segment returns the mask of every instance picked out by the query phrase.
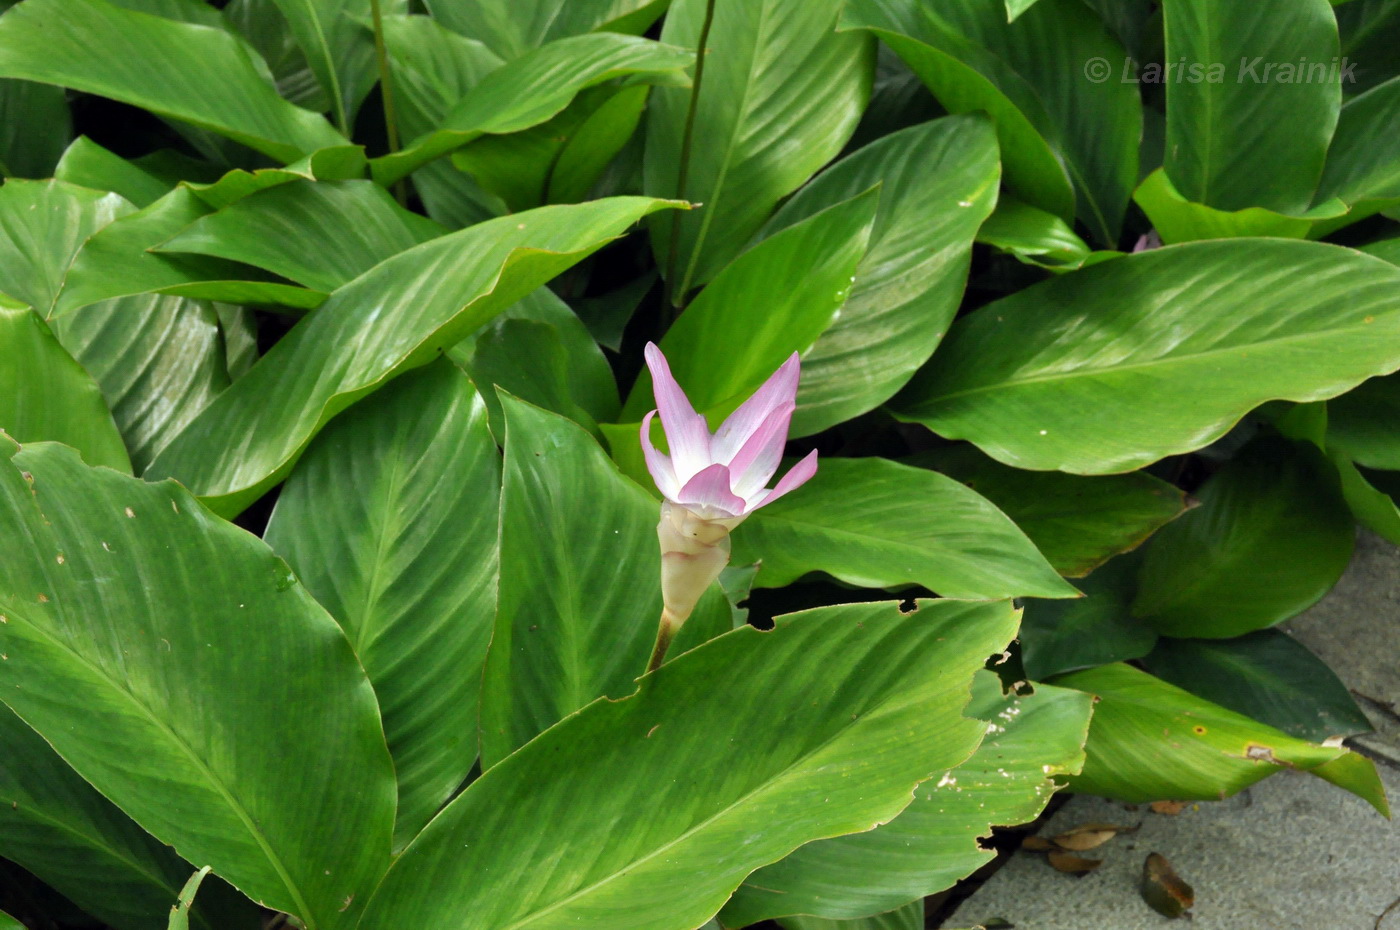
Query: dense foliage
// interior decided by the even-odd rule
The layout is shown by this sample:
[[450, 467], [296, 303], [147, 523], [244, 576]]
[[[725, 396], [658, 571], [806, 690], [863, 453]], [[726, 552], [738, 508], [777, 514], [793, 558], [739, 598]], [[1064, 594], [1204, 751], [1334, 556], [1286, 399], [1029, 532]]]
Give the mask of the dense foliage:
[[[1320, 600], [1347, 567], [1357, 522], [1400, 544], [1400, 5], [1379, 0], [236, 0], [20, 0], [0, 15], [0, 905], [34, 927], [409, 928], [676, 930], [777, 920], [790, 930], [922, 927], [919, 903], [990, 859], [977, 838], [1036, 817], [1059, 786], [1134, 801], [1222, 798], [1286, 767], [1310, 771], [1387, 809], [1373, 766], [1340, 742], [1368, 724], [1334, 673], [1276, 626]], [[641, 348], [656, 341], [687, 398], [715, 427], [796, 352], [802, 367], [788, 453], [820, 453], [817, 475], [733, 528], [731, 562], [681, 628], [664, 666], [643, 676], [662, 604], [657, 495], [638, 438], [654, 396]]]

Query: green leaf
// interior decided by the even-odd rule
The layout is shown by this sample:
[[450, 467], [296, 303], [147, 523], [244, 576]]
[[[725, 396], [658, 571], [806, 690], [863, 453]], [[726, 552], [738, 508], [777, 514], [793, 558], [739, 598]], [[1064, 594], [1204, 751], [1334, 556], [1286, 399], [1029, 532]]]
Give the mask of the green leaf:
[[1333, 198], [1312, 209], [1295, 214], [1286, 214], [1260, 207], [1249, 207], [1233, 211], [1220, 210], [1203, 204], [1190, 202], [1177, 191], [1164, 169], [1157, 169], [1134, 192], [1134, 200], [1143, 209], [1164, 243], [1171, 244], [1206, 239], [1264, 236], [1287, 238], [1306, 238], [1313, 235], [1329, 222], [1347, 216], [1349, 207], [1340, 200]]
[[141, 472], [157, 453], [230, 383], [224, 340], [217, 313], [207, 302], [149, 294], [100, 302], [54, 320], [52, 326], [58, 340], [96, 380], [137, 471]]
[[974, 679], [973, 698], [964, 715], [985, 721], [986, 737], [974, 755], [935, 781], [931, 779], [916, 788], [914, 802], [895, 819], [868, 832], [819, 841], [803, 847], [777, 863], [758, 870], [733, 896], [720, 915], [726, 925], [740, 927], [768, 918], [800, 914], [843, 919], [860, 918], [948, 888], [994, 858], [995, 853], [977, 842], [998, 825], [1010, 826], [1036, 819], [1058, 787], [1051, 776], [1078, 773], [1084, 761], [1084, 746], [1091, 714], [1091, 698], [1080, 692], [1040, 685], [1029, 695], [1003, 694], [998, 677], [983, 671]]
[[1372, 379], [1328, 403], [1327, 446], [1343, 452], [1358, 465], [1383, 470], [1400, 470], [1400, 435], [1395, 430], [1400, 417], [1400, 375]]
[[[892, 397], [930, 356], [950, 324], [964, 293], [974, 235], [996, 201], [999, 172], [995, 136], [989, 123], [981, 116], [961, 116], [925, 123], [886, 136], [828, 168], [786, 202], [761, 233], [767, 237], [880, 184], [879, 204], [868, 246], [854, 272], [855, 281], [840, 314], [804, 356], [798, 404], [791, 431], [796, 436], [812, 434], [870, 410]], [[729, 312], [738, 315], [744, 309], [738, 305]]]
[[55, 178], [72, 184], [97, 190], [114, 192], [139, 208], [147, 207], [166, 194], [171, 187], [164, 179], [134, 163], [118, 156], [85, 136], [80, 136], [67, 147], [53, 172]]
[[280, 496], [264, 537], [345, 630], [378, 695], [400, 788], [395, 845], [407, 844], [465, 781], [478, 753], [476, 735], [479, 674], [490, 636], [496, 579], [496, 520], [500, 478], [496, 447], [487, 430], [484, 405], [464, 375], [445, 359], [395, 381], [330, 424], [310, 446]]
[[[875, 223], [881, 190], [869, 187], [763, 240], [729, 264], [684, 312], [660, 342], [675, 376], [697, 410], [710, 416], [713, 428], [755, 390], [794, 352], [805, 353], [834, 322], [853, 287], [853, 281]], [[651, 375], [644, 370], [635, 383], [623, 411], [625, 419], [637, 424], [654, 405]]]
[[177, 476], [220, 513], [236, 514], [286, 475], [309, 441], [337, 413], [401, 373], [423, 365], [525, 295], [620, 234], [644, 215], [676, 204], [646, 198], [616, 198], [575, 206], [548, 207], [491, 221], [434, 240], [394, 256], [335, 292], [320, 311], [303, 320], [248, 372], [211, 404], [158, 456], [148, 472], [151, 477]]
[[7, 176], [30, 178], [46, 178], [54, 174], [54, 168], [72, 136], [72, 120], [65, 94], [61, 88], [29, 81], [2, 79], [0, 83], [0, 171]]
[[0, 356], [8, 360], [0, 369], [0, 430], [17, 442], [56, 441], [74, 447], [92, 465], [103, 465], [130, 474], [131, 464], [116, 425], [93, 379], [60, 344], [43, 320], [33, 310], [0, 308]]
[[[372, 3], [368, 0], [274, 0], [330, 104], [336, 125], [344, 135], [349, 136], [358, 107], [378, 79], [375, 58], [373, 35], [365, 23], [371, 19]], [[406, 0], [397, 0], [388, 6], [388, 12], [399, 13], [408, 7]]]
[[658, 18], [666, 6], [665, 0], [487, 0], [465, 4], [441, 0], [427, 0], [426, 5], [434, 17], [449, 29], [482, 43], [498, 55], [507, 59], [518, 57], [553, 40], [598, 31], [641, 34]]
[[26, 303], [47, 319], [53, 315], [55, 302], [76, 255], [87, 239], [114, 220], [131, 212], [131, 205], [116, 194], [106, 194], [58, 181], [30, 181], [10, 179], [0, 189], [0, 291]]
[[778, 923], [785, 930], [923, 930], [925, 924], [924, 903], [922, 899], [885, 913], [853, 920], [831, 920], [817, 917], [795, 916], [780, 919]]
[[1078, 578], [1087, 575], [1114, 555], [1136, 548], [1160, 528], [1184, 512], [1187, 506], [1184, 492], [1141, 471], [1122, 475], [1087, 477], [1054, 472], [1029, 472], [1004, 466], [968, 445], [957, 445], [918, 455], [913, 463], [937, 469], [983, 495], [1017, 524], [1061, 575]]
[[1164, 4], [1165, 62], [1182, 61], [1205, 69], [1201, 80], [1166, 81], [1167, 113], [1165, 171], [1185, 199], [1227, 211], [1261, 207], [1282, 213], [1299, 213], [1311, 205], [1338, 117], [1342, 94], [1335, 63], [1340, 53], [1337, 26], [1328, 0], [1299, 0], [1277, 8], [1248, 0], [1225, 0], [1204, 4], [1188, 0], [1167, 0]]
[[644, 85], [625, 88], [612, 96], [589, 115], [562, 147], [549, 175], [546, 203], [572, 203], [584, 200], [607, 166], [633, 137], [649, 97], [650, 88]]
[[327, 181], [299, 180], [260, 191], [197, 220], [156, 248], [159, 253], [196, 253], [259, 267], [315, 290], [329, 293], [386, 259], [448, 231], [443, 226], [400, 207], [382, 187], [368, 180]]
[[[72, 900], [90, 914], [118, 930], [157, 930], [165, 925], [165, 917], [189, 866], [135, 823], [73, 771], [46, 742], [7, 707], [0, 704], [0, 827], [3, 831], [0, 853]], [[197, 927], [237, 925], [225, 918], [242, 917], [245, 929], [252, 920], [252, 905], [228, 892], [216, 910], [212, 898], [195, 913]]]
[[1220, 437], [1249, 410], [1270, 399], [1309, 401], [1335, 396], [1371, 376], [1399, 367], [1400, 295], [1400, 268], [1352, 251], [1324, 244], [1270, 239], [1246, 239], [1186, 244], [1125, 256], [1038, 284], [980, 309], [955, 323], [936, 357], [892, 403], [897, 413], [949, 438], [968, 439], [1001, 462], [1022, 468], [1096, 474], [1126, 472], [1169, 455], [1195, 450]]
[[[482, 687], [481, 731], [483, 767], [488, 770], [545, 729], [601, 696], [629, 695], [650, 654], [661, 609], [660, 554], [656, 541], [657, 503], [616, 469], [599, 446], [576, 424], [503, 393], [501, 399], [506, 425], [500, 536], [502, 564], [511, 568], [501, 576], [496, 622]], [[690, 618], [681, 634], [693, 644], [730, 629], [728, 609]], [[723, 597], [713, 590], [708, 597], [723, 604]]]
[[0, 910], [0, 930], [26, 930], [26, 928], [14, 917]]
[[433, 160], [484, 136], [514, 133], [547, 121], [563, 110], [584, 89], [615, 78], [657, 83], [682, 83], [693, 56], [688, 50], [645, 39], [609, 33], [601, 33], [557, 40], [487, 74], [452, 107], [439, 126], [399, 151], [373, 160], [373, 175], [378, 184], [389, 185]]
[[331, 103], [312, 70], [276, 0], [231, 0], [223, 9], [223, 17], [229, 29], [245, 39], [265, 62], [271, 74], [278, 94], [301, 107], [321, 113], [331, 110]]
[[1333, 454], [1331, 461], [1338, 471], [1343, 495], [1349, 508], [1360, 523], [1394, 543], [1400, 545], [1400, 508], [1393, 497], [1373, 485], [1348, 458]]
[[220, 29], [180, 22], [129, 10], [104, 0], [25, 0], [0, 18], [0, 75], [54, 84], [110, 98], [215, 132], [283, 161], [291, 161], [317, 149], [344, 144], [346, 140], [320, 116], [297, 107], [277, 95], [255, 53], [243, 41]]
[[[682, 153], [692, 94], [688, 88], [657, 88], [649, 106], [644, 167], [646, 191], [656, 195], [675, 195], [704, 206], [694, 213], [681, 216], [673, 250], [671, 216], [652, 222], [652, 246], [676, 300], [711, 279], [741, 251], [778, 202], [839, 153], [853, 131], [869, 98], [874, 68], [874, 43], [866, 36], [834, 33], [841, 0], [715, 0], [703, 79], [693, 117], [693, 143], [689, 152]], [[709, 0], [673, 0], [660, 35], [665, 42], [688, 48], [697, 48]], [[678, 173], [683, 162], [688, 178], [683, 192], [678, 189]]]
[[0, 526], [28, 541], [0, 566], [0, 650], [9, 656], [0, 666], [3, 699], [85, 778], [155, 836], [191, 860], [206, 862], [250, 896], [299, 917], [310, 929], [352, 926], [359, 906], [346, 901], [373, 884], [388, 862], [394, 803], [393, 774], [370, 684], [340, 630], [262, 542], [212, 516], [175, 482], [151, 484], [83, 464], [67, 448], [49, 444], [19, 450], [0, 474]]
[[1371, 243], [1359, 248], [1362, 252], [1373, 255], [1392, 264], [1400, 265], [1400, 238], [1392, 238]]
[[1337, 675], [1303, 645], [1279, 630], [1261, 630], [1232, 640], [1163, 639], [1143, 660], [1143, 667], [1157, 677], [1229, 709], [1275, 727], [1295, 737], [1315, 742], [1372, 731], [1371, 725]]
[[192, 875], [188, 880], [179, 893], [176, 904], [171, 910], [167, 926], [168, 930], [189, 930], [189, 913], [197, 893], [203, 881], [211, 871], [210, 867], [205, 866]]
[[1015, 199], [1004, 196], [999, 199], [994, 212], [983, 223], [976, 236], [976, 241], [1013, 255], [1023, 262], [1052, 267], [1065, 266], [1078, 267], [1092, 254], [1092, 250], [1062, 218]]
[[1141, 104], [1135, 86], [1119, 80], [1095, 81], [1085, 68], [1097, 62], [1116, 63], [1127, 58], [1121, 46], [1086, 5], [1078, 0], [1041, 0], [1010, 24], [1001, 5], [983, 0], [924, 0], [896, 5], [879, 0], [857, 0], [847, 7], [843, 26], [872, 29], [903, 58], [951, 113], [986, 111], [997, 125], [1007, 183], [1018, 198], [1066, 220], [1079, 216], [1103, 245], [1115, 244], [1128, 197], [1138, 175], [1138, 148], [1142, 125]]
[[1356, 62], [1356, 68], [1346, 89], [1350, 93], [1365, 90], [1400, 73], [1400, 51], [1393, 39], [1395, 29], [1400, 23], [1400, 6], [1393, 0], [1351, 0], [1334, 8], [1341, 35], [1341, 51], [1349, 63]]
[[1391, 810], [1386, 794], [1386, 790], [1373, 761], [1357, 752], [1352, 751], [1310, 770], [1311, 774], [1352, 793], [1371, 804], [1384, 817], [1391, 819]]
[[1389, 143], [1400, 130], [1400, 78], [1395, 78], [1349, 101], [1342, 108], [1317, 195], [1318, 199], [1335, 198], [1346, 202], [1353, 207], [1345, 222], [1324, 225], [1326, 233], [1400, 203], [1400, 158]]
[[1265, 439], [1246, 447], [1196, 493], [1202, 504], [1159, 532], [1147, 548], [1132, 611], [1166, 636], [1225, 639], [1274, 625], [1314, 605], [1338, 580], [1349, 563], [1354, 543], [1354, 525], [1329, 462], [1312, 444]]
[[1347, 750], [1311, 744], [1207, 701], [1127, 665], [1112, 664], [1056, 678], [1055, 685], [1089, 692], [1097, 696], [1086, 749], [1087, 758], [1082, 774], [1070, 778], [1070, 790], [1135, 803], [1166, 799], [1189, 800], [1221, 800], [1284, 768], [1311, 769], [1341, 757]]
[[763, 561], [756, 583], [761, 587], [781, 587], [812, 571], [823, 571], [847, 583], [863, 587], [897, 587], [916, 583], [947, 597], [992, 598], [1015, 596], [1076, 597], [1076, 590], [1060, 578], [1019, 529], [986, 499], [946, 476], [879, 458], [821, 459], [819, 473], [800, 490], [760, 509], [734, 534], [735, 563]]
[[781, 618], [771, 633], [746, 626], [678, 657], [644, 678], [631, 698], [596, 701], [535, 739], [468, 787], [398, 860], [365, 914], [365, 926], [446, 926], [470, 913], [473, 927], [558, 927], [583, 921], [642, 930], [699, 926], [715, 913], [749, 872], [814, 839], [871, 829], [908, 807], [915, 786], [960, 764], [975, 750], [986, 724], [959, 717], [973, 672], [1014, 633], [1015, 613], [1008, 603], [934, 601], [907, 617], [892, 603], [832, 607]]
[[1141, 562], [1140, 553], [1132, 553], [1107, 562], [1078, 584], [1085, 596], [1082, 600], [1036, 601], [1027, 604], [1021, 632], [1022, 660], [1026, 675], [1033, 680], [1041, 680], [1057, 674], [1109, 663], [1138, 659], [1150, 652], [1159, 637], [1147, 623], [1131, 616], [1130, 606], [1137, 589], [1137, 576]]

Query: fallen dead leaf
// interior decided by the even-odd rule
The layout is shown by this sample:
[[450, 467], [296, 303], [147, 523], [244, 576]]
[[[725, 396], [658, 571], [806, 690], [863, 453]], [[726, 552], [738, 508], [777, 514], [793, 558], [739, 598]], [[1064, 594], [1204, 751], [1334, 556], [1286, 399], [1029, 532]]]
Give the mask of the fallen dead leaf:
[[1082, 875], [1097, 869], [1104, 860], [1083, 858], [1061, 850], [1050, 851], [1047, 857], [1049, 864], [1058, 871], [1070, 874]]
[[1096, 848], [1120, 833], [1134, 832], [1138, 827], [1110, 824], [1092, 823], [1079, 826], [1052, 838], [1052, 842], [1062, 849], [1074, 851], [1084, 851]]
[[1145, 860], [1140, 887], [1140, 892], [1145, 902], [1157, 912], [1168, 918], [1179, 918], [1194, 905], [1194, 892], [1191, 886], [1179, 877], [1165, 857], [1152, 852]]
[[1154, 813], [1171, 816], [1175, 816], [1181, 813], [1187, 806], [1189, 802], [1184, 801], [1164, 800], [1151, 802], [1150, 808]]
[[1036, 835], [1029, 835], [1024, 838], [1021, 845], [1022, 849], [1034, 852], [1047, 852], [1057, 848], [1054, 843], [1047, 839]]

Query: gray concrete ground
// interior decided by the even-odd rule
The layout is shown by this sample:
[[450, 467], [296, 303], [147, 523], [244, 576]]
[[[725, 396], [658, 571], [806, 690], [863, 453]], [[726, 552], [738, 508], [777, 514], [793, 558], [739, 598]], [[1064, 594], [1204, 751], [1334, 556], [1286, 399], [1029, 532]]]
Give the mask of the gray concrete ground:
[[[1058, 873], [1039, 855], [1020, 851], [942, 925], [949, 928], [966, 927], [1000, 918], [1023, 930], [1162, 930], [1177, 925], [1203, 930], [1400, 930], [1400, 822], [1383, 820], [1367, 803], [1304, 773], [1286, 773], [1272, 777], [1227, 802], [1192, 805], [1174, 817], [1095, 798], [1073, 798], [1039, 831], [1049, 837], [1090, 822], [1142, 825], [1136, 833], [1121, 835], [1083, 856], [1104, 859], [1103, 867], [1081, 878]], [[1349, 742], [1376, 760], [1393, 807], [1400, 811], [1400, 568], [1400, 548], [1364, 533], [1349, 571], [1328, 598], [1284, 627], [1335, 668], [1373, 721], [1378, 732]], [[1191, 924], [1173, 922], [1148, 908], [1137, 891], [1144, 859], [1151, 851], [1163, 854], [1196, 892]]]

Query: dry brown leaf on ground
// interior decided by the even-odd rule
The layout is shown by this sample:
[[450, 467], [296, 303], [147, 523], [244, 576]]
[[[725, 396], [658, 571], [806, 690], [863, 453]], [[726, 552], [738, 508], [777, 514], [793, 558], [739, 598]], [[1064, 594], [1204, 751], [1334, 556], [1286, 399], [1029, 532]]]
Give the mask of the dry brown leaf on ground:
[[1169, 918], [1180, 917], [1194, 905], [1194, 892], [1191, 886], [1180, 878], [1166, 858], [1157, 853], [1152, 853], [1145, 860], [1140, 887], [1141, 894], [1145, 902], [1157, 912]]
[[1069, 874], [1082, 875], [1097, 869], [1104, 860], [1083, 858], [1064, 851], [1056, 850], [1049, 853], [1047, 857], [1050, 865], [1057, 870]]

